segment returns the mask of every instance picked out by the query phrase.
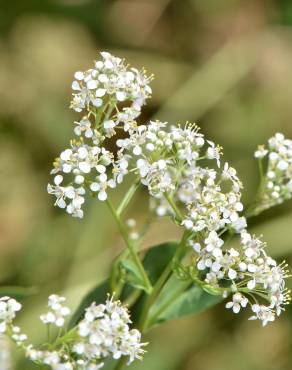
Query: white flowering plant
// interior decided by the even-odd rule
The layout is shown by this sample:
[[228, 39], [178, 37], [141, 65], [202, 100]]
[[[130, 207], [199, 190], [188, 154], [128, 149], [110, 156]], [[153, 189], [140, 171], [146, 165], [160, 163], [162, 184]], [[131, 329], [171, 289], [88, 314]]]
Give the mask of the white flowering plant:
[[[195, 314], [226, 299], [226, 307], [236, 314], [245, 309], [251, 310], [250, 320], [260, 320], [264, 326], [282, 313], [290, 299], [289, 291], [285, 286], [285, 280], [289, 275], [285, 262], [279, 264], [266, 253], [264, 240], [248, 232], [248, 219], [290, 198], [292, 194], [292, 142], [279, 133], [269, 139], [267, 148], [260, 146], [254, 156], [259, 162], [261, 181], [254, 203], [246, 209], [241, 200], [243, 186], [235, 169], [222, 159], [222, 148], [204, 137], [195, 124], [176, 125], [158, 121], [141, 124], [137, 122], [143, 106], [151, 96], [150, 83], [153, 77], [128, 65], [125, 61], [103, 51], [100, 58], [90, 70], [76, 72], [72, 84], [73, 94], [71, 108], [80, 115], [74, 126], [75, 137], [55, 161], [52, 171], [53, 183], [48, 185], [48, 193], [55, 197], [55, 205], [74, 217], [83, 218], [85, 203], [90, 199], [105, 202], [125, 243], [125, 248], [114, 260], [107, 280], [93, 289], [83, 300], [69, 322], [70, 311], [64, 304], [66, 298], [55, 295], [49, 296], [48, 311], [39, 318], [50, 329], [53, 325], [60, 333], [38, 349], [27, 343], [27, 338], [14, 323], [15, 316], [22, 306], [11, 297], [2, 297], [0, 301], [0, 332], [11, 337], [18, 347], [22, 348], [29, 359], [41, 366], [45, 365], [56, 370], [96, 370], [102, 368], [109, 358], [114, 359], [115, 370], [142, 358], [146, 344], [141, 341], [141, 335], [155, 325], [188, 314]], [[167, 242], [143, 251], [139, 250], [150, 218], [153, 222], [162, 217], [167, 218], [181, 230], [181, 239], [177, 242]], [[149, 199], [149, 208], [145, 212], [145, 227], [139, 230], [134, 219], [124, 219], [125, 210], [140, 186], [146, 188]], [[132, 184], [116, 207], [111, 200], [112, 193], [128, 177]], [[132, 313], [131, 322], [128, 307]]]

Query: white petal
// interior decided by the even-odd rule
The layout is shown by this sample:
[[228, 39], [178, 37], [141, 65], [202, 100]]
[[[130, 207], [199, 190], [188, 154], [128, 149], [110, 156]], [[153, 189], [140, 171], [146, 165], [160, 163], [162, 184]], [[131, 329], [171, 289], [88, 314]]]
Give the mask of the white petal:
[[80, 159], [84, 159], [88, 156], [88, 152], [86, 148], [82, 147], [81, 146], [78, 150], [78, 155]]
[[84, 78], [84, 73], [80, 71], [79, 71], [75, 73], [74, 76], [77, 80], [83, 80]]
[[124, 101], [126, 99], [126, 95], [125, 92], [121, 91], [116, 93], [116, 97], [118, 101]]
[[100, 97], [99, 98], [104, 96], [106, 92], [106, 89], [104, 89], [100, 88], [96, 90], [96, 97]]
[[77, 81], [73, 81], [72, 85], [72, 89], [78, 91], [82, 90], [81, 89], [81, 88], [78, 82]]
[[200, 270], [204, 270], [206, 268], [205, 264], [203, 260], [200, 260], [197, 265], [198, 269]]
[[236, 303], [233, 305], [233, 312], [235, 313], [239, 313], [241, 307], [240, 304]]
[[74, 186], [68, 186], [65, 190], [64, 192], [66, 197], [70, 199], [73, 199], [75, 196], [76, 195], [75, 190], [73, 187]]
[[92, 99], [92, 104], [96, 107], [101, 107], [103, 103], [103, 100], [100, 98], [95, 98], [97, 99]]
[[105, 201], [107, 199], [107, 195], [105, 191], [102, 191], [98, 193], [98, 199], [102, 201]]
[[94, 192], [101, 190], [100, 189], [100, 185], [98, 183], [94, 182], [90, 185], [90, 189]]
[[100, 174], [105, 173], [106, 169], [107, 168], [103, 165], [98, 165], [97, 164], [96, 169]]
[[140, 155], [142, 152], [142, 150], [140, 146], [135, 146], [133, 149], [133, 154], [136, 155]]
[[80, 162], [79, 164], [79, 168], [81, 171], [85, 173], [89, 173], [91, 169], [90, 163], [89, 165], [88, 163], [84, 161], [85, 162]]
[[87, 88], [90, 89], [96, 89], [98, 85], [97, 81], [95, 80], [89, 80], [87, 83]]
[[54, 182], [57, 186], [61, 184], [63, 180], [63, 176], [61, 175], [57, 175], [56, 177], [55, 175]]
[[66, 204], [63, 198], [59, 198], [56, 203], [56, 204], [58, 207], [63, 209], [66, 208]]
[[72, 153], [72, 150], [71, 149], [67, 149], [65, 150], [60, 154], [60, 158], [65, 161], [69, 161], [71, 157]]
[[74, 178], [76, 179], [74, 180], [76, 184], [80, 184], [79, 185], [83, 183], [84, 181], [84, 177], [82, 175], [78, 175]]
[[65, 164], [67, 163], [63, 164], [62, 169], [64, 173], [70, 173], [72, 169], [72, 165], [70, 164]]
[[233, 280], [237, 277], [237, 273], [234, 269], [230, 268], [228, 272], [228, 277], [232, 280]]
[[247, 284], [248, 289], [252, 290], [253, 289], [255, 288], [256, 283], [254, 279], [252, 280], [250, 280]]
[[104, 182], [103, 183], [107, 181], [107, 175], [104, 173], [102, 173], [99, 177], [100, 182]]

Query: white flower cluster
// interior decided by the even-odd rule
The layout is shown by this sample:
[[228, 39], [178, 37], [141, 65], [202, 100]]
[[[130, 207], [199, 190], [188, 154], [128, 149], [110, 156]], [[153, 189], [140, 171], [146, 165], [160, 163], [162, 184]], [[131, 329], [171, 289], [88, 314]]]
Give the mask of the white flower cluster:
[[[147, 77], [144, 70], [139, 71], [126, 65], [124, 61], [105, 52], [101, 53], [102, 60], [95, 62], [95, 67], [85, 72], [76, 72], [72, 87], [74, 91], [71, 107], [78, 112], [84, 112], [85, 116], [75, 123], [74, 133], [79, 139], [71, 141], [70, 148], [63, 151], [54, 163], [54, 168], [51, 172], [54, 176], [54, 185], [48, 184], [48, 192], [56, 196], [56, 206], [63, 208], [72, 216], [82, 218], [83, 214], [82, 207], [85, 201], [85, 196], [87, 191], [93, 196], [97, 195], [98, 199], [102, 201], [106, 201], [108, 188], [115, 188], [117, 183], [122, 182], [123, 174], [127, 172], [127, 162], [120, 158], [115, 161], [114, 154], [105, 149], [105, 140], [115, 135], [118, 128], [128, 132], [137, 125], [135, 119], [141, 114], [141, 108], [145, 103], [146, 99], [151, 96], [151, 89], [149, 85], [152, 77]], [[66, 177], [66, 185], [64, 185], [64, 177]]]
[[72, 84], [73, 94], [73, 99], [70, 106], [77, 112], [88, 111], [93, 113], [98, 109], [103, 108], [110, 105], [114, 106], [120, 102], [131, 102], [131, 106], [121, 112], [117, 110], [116, 115], [109, 121], [103, 121], [103, 127], [108, 135], [111, 135], [114, 129], [119, 123], [123, 123], [125, 118], [127, 118], [124, 122], [128, 123], [128, 116], [135, 118], [139, 115], [141, 108], [145, 103], [146, 99], [151, 96], [151, 89], [148, 84], [149, 80], [144, 71], [139, 71], [134, 68], [129, 68], [122, 59], [113, 56], [107, 52], [101, 52], [102, 59], [95, 62], [95, 67], [84, 72], [79, 71], [74, 74], [75, 79]]
[[6, 296], [0, 298], [0, 334], [2, 333], [6, 333], [9, 327], [11, 326], [12, 322], [16, 316], [16, 312], [20, 311], [21, 309], [21, 304], [16, 301], [15, 299]]
[[[198, 133], [198, 126], [188, 123], [183, 127], [169, 126], [167, 122], [151, 121], [148, 125], [141, 125], [132, 129], [128, 138], [117, 140], [117, 146], [120, 147], [118, 154], [123, 163], [127, 162], [127, 168], [135, 172], [143, 184], [148, 187], [150, 195], [155, 197], [161, 199], [165, 193], [170, 193], [175, 191], [175, 194], [180, 201], [187, 204], [196, 196], [193, 192], [193, 184], [199, 180], [200, 174], [198, 170], [198, 161], [205, 159], [215, 159], [217, 165], [219, 165], [220, 151], [220, 147], [215, 147], [214, 143], [205, 140], [202, 134]], [[206, 143], [208, 148], [203, 148]]]
[[290, 199], [292, 195], [292, 140], [286, 139], [282, 133], [276, 133], [275, 136], [269, 139], [267, 149], [263, 146], [259, 146], [258, 150], [255, 153], [255, 157], [261, 162], [263, 158], [267, 158], [267, 166], [266, 173], [261, 175], [263, 175], [262, 184], [256, 206], [255, 214], [259, 213], [264, 210], [281, 203], [285, 200]]
[[[250, 293], [252, 297], [257, 294], [270, 303], [266, 306], [251, 299], [252, 309], [255, 314], [252, 318], [261, 319], [264, 325], [274, 317], [282, 312], [289, 299], [289, 293], [285, 288], [285, 283], [284, 279], [288, 277], [286, 266], [278, 266], [274, 260], [267, 256], [264, 250], [264, 243], [252, 236], [246, 231], [247, 223], [245, 218], [239, 214], [243, 211], [243, 205], [241, 201], [241, 191], [242, 185], [234, 169], [226, 163], [220, 164], [220, 148], [208, 141], [200, 134], [195, 126], [188, 124], [184, 127], [171, 127], [167, 130], [166, 123], [158, 122], [150, 122], [149, 126], [139, 126], [132, 130], [132, 135], [128, 138], [117, 141], [117, 145], [121, 148], [119, 155], [124, 155], [128, 162], [128, 168], [134, 168], [142, 183], [148, 187], [150, 193], [156, 200], [155, 209], [160, 216], [174, 211], [165, 196], [169, 194], [175, 204], [181, 218], [181, 223], [191, 234], [191, 243], [197, 255], [197, 263], [196, 267], [204, 282], [214, 288], [223, 288], [229, 281], [229, 289], [234, 292], [233, 301], [227, 304], [227, 308], [233, 308], [233, 312], [238, 312], [241, 307], [246, 307], [249, 301], [243, 293]], [[226, 248], [224, 241], [220, 236], [226, 231], [241, 234], [241, 244], [239, 248]], [[214, 163], [213, 168], [206, 167], [206, 163]]]
[[[189, 212], [185, 221], [186, 228], [199, 221], [200, 227], [205, 228], [203, 224], [208, 217], [214, 224], [222, 213], [226, 223], [240, 223], [237, 213], [242, 207], [238, 199], [241, 186], [235, 171], [226, 164], [219, 176], [215, 170], [198, 166], [199, 161], [206, 160], [214, 161], [215, 168], [220, 166], [220, 148], [210, 141], [206, 140], [195, 125], [187, 124], [183, 127], [169, 126], [166, 122], [152, 121], [147, 125], [138, 125], [135, 120], [139, 114], [142, 106], [151, 93], [149, 85], [150, 78], [146, 77], [144, 71], [140, 72], [134, 69], [129, 69], [122, 60], [107, 53], [101, 53], [102, 60], [95, 63], [95, 68], [85, 72], [77, 72], [72, 86], [75, 91], [72, 107], [78, 111], [87, 110], [87, 115], [77, 122], [74, 131], [80, 139], [71, 141], [71, 147], [63, 151], [54, 163], [54, 168], [51, 172], [54, 176], [54, 185], [48, 185], [48, 192], [56, 196], [56, 205], [75, 217], [83, 217], [83, 206], [87, 192], [103, 201], [107, 199], [107, 191], [123, 181], [125, 175], [134, 172], [148, 188], [150, 195], [156, 198], [157, 213], [161, 215], [171, 212], [164, 198], [165, 193], [174, 193], [175, 199], [188, 206]], [[115, 134], [118, 127], [127, 132], [128, 137], [116, 140], [118, 151], [116, 156], [103, 147], [105, 139]], [[220, 192], [220, 183], [230, 179], [233, 189], [227, 193]], [[118, 105], [123, 102], [120, 111]], [[64, 185], [64, 177], [66, 177], [66, 185]], [[217, 200], [210, 202], [216, 196]], [[123, 106], [130, 102], [130, 106]]]
[[237, 232], [246, 226], [246, 222], [244, 218], [240, 217], [239, 212], [243, 211], [243, 206], [241, 202], [241, 183], [236, 175], [236, 171], [225, 163], [223, 170], [213, 170], [197, 167], [193, 172], [193, 176], [184, 184], [185, 188], [193, 189], [192, 194], [193, 199], [188, 199], [188, 214], [183, 223], [186, 228], [195, 232], [206, 230], [210, 232], [228, 227], [232, 228]]
[[46, 314], [42, 314], [40, 317], [41, 321], [45, 324], [53, 324], [57, 326], [58, 327], [63, 327], [65, 323], [65, 319], [70, 313], [70, 309], [62, 304], [66, 301], [66, 299], [57, 295], [54, 294], [49, 296], [48, 301], [48, 306], [50, 310]]
[[[231, 301], [226, 304], [226, 308], [232, 308], [234, 313], [238, 313], [241, 308], [245, 308], [249, 302], [255, 315], [250, 319], [261, 319], [264, 326], [269, 321], [273, 321], [276, 315], [279, 316], [290, 299], [289, 292], [285, 287], [285, 279], [289, 276], [285, 265], [277, 265], [273, 259], [266, 255], [264, 248], [265, 244], [259, 239], [250, 235], [246, 230], [241, 231], [240, 248], [235, 248], [223, 249], [224, 242], [213, 230], [203, 243], [192, 243], [194, 250], [198, 253], [197, 268], [203, 273], [205, 282], [215, 288], [221, 287], [223, 291], [228, 288], [234, 293]], [[269, 305], [259, 304], [256, 298], [257, 295], [267, 301]]]
[[[84, 203], [85, 199], [86, 187], [93, 194], [97, 194], [99, 200], [104, 200], [108, 197], [106, 191], [108, 187], [113, 188], [116, 186], [114, 179], [108, 179], [106, 172], [107, 167], [113, 164], [113, 155], [103, 147], [85, 145], [82, 141], [71, 143], [71, 148], [63, 151], [55, 163], [55, 167], [52, 173], [55, 174], [54, 181], [55, 185], [48, 185], [48, 192], [56, 196], [56, 205], [61, 208], [66, 208], [67, 213], [77, 217], [83, 218], [83, 211], [81, 207]], [[66, 174], [71, 174], [73, 178], [72, 184], [66, 186], [62, 186], [64, 178], [59, 172]], [[91, 180], [88, 175], [94, 176]], [[68, 205], [65, 201], [69, 201]]]
[[[114, 301], [108, 298], [104, 304], [97, 305], [94, 303], [86, 309], [84, 318], [78, 325], [78, 326], [57, 339], [56, 343], [50, 343], [47, 348], [38, 349], [30, 344], [26, 344], [27, 336], [21, 333], [20, 328], [13, 325], [13, 321], [16, 317], [16, 313], [21, 309], [21, 305], [14, 299], [7, 297], [0, 298], [0, 320], [1, 334], [5, 334], [11, 338], [17, 345], [25, 351], [26, 357], [38, 365], [44, 365], [48, 366], [53, 370], [98, 370], [104, 366], [104, 362], [109, 356], [117, 360], [123, 356], [128, 357], [128, 363], [132, 362], [136, 359], [141, 359], [144, 352], [143, 348], [146, 344], [141, 342], [141, 335], [139, 331], [135, 329], [130, 329], [131, 320], [127, 309], [118, 301]], [[49, 297], [48, 302], [49, 312], [41, 316], [41, 321], [46, 324], [53, 324], [60, 328], [64, 327], [65, 319], [70, 312], [68, 308], [64, 306], [65, 298], [54, 294]]]
[[[127, 67], [123, 61], [106, 53], [102, 53], [102, 60], [97, 62], [94, 69], [84, 72], [77, 72], [72, 86], [75, 92], [71, 106], [78, 112], [87, 111], [86, 116], [76, 123], [74, 131], [79, 140], [73, 140], [69, 149], [64, 150], [56, 161], [52, 173], [54, 177], [54, 185], [48, 185], [48, 191], [57, 197], [56, 205], [67, 210], [72, 216], [83, 217], [82, 207], [88, 192], [102, 201], [107, 200], [107, 191], [122, 182], [125, 176], [131, 173], [148, 189], [154, 210], [158, 216], [170, 215], [185, 228], [193, 248], [197, 254], [196, 270], [200, 279], [211, 287], [233, 291], [233, 299], [226, 306], [236, 312], [250, 303], [254, 313], [253, 318], [258, 318], [265, 324], [281, 312], [289, 299], [289, 295], [285, 288], [284, 280], [287, 276], [286, 266], [277, 265], [264, 251], [264, 243], [247, 232], [247, 221], [241, 214], [243, 207], [241, 200], [242, 185], [235, 170], [226, 163], [221, 163], [221, 148], [205, 138], [194, 124], [187, 123], [183, 126], [172, 126], [165, 122], [152, 121], [147, 125], [138, 125], [136, 121], [142, 106], [151, 93], [145, 73]], [[289, 198], [292, 193], [292, 141], [285, 139], [282, 134], [276, 134], [269, 142], [268, 150], [261, 146], [256, 153], [257, 158], [269, 157], [267, 174], [264, 179], [262, 197], [258, 206], [263, 209]], [[239, 248], [226, 248], [223, 236], [225, 232], [240, 234], [241, 240]], [[105, 148], [105, 139], [114, 136], [119, 128], [123, 130], [122, 138], [118, 136], [115, 142], [117, 149], [116, 155]], [[268, 306], [254, 300], [255, 295], [266, 298]], [[93, 344], [90, 335], [87, 339], [92, 346], [85, 346], [91, 354]], [[64, 176], [70, 179], [69, 185], [63, 185]], [[85, 349], [85, 359], [91, 358]]]
[[73, 350], [78, 357], [78, 363], [90, 368], [98, 361], [107, 357], [112, 357], [117, 360], [122, 356], [127, 356], [129, 359], [128, 363], [132, 362], [137, 358], [139, 360], [145, 351], [141, 348], [146, 344], [140, 342], [141, 338], [140, 332], [135, 329], [130, 329], [129, 325], [131, 322], [127, 309], [121, 305], [120, 301], [115, 301], [108, 299], [105, 304], [96, 305], [94, 302], [86, 311], [84, 319], [78, 324], [78, 330], [81, 340], [74, 345]]
[[[205, 139], [198, 131], [196, 126], [188, 124], [184, 127], [173, 127], [167, 128], [167, 123], [157, 122], [151, 122], [147, 127], [143, 125], [133, 129], [129, 138], [117, 140], [117, 144], [120, 148], [119, 157], [123, 156], [123, 160], [128, 162], [128, 168], [133, 168], [143, 184], [147, 186], [151, 195], [161, 201], [157, 205], [158, 213], [165, 214], [167, 210], [161, 210], [165, 201], [165, 195], [170, 194], [182, 217], [181, 223], [193, 235], [192, 244], [197, 254], [197, 268], [203, 276], [205, 283], [215, 288], [223, 287], [223, 283], [229, 282], [230, 289], [235, 292], [233, 300], [227, 304], [227, 308], [233, 308], [233, 312], [238, 312], [241, 307], [246, 307], [249, 299], [240, 292], [248, 292], [254, 295], [264, 296], [269, 303], [268, 306], [260, 305], [254, 300], [252, 308], [255, 314], [252, 318], [257, 318], [263, 321], [264, 325], [274, 317], [282, 312], [289, 299], [289, 294], [285, 287], [284, 279], [288, 276], [285, 267], [278, 266], [274, 260], [267, 256], [264, 250], [264, 243], [250, 235], [246, 230], [247, 224], [245, 218], [239, 215], [244, 210], [241, 201], [241, 191], [242, 185], [234, 169], [226, 163], [221, 166], [220, 159], [220, 148]], [[219, 237], [227, 230], [241, 234], [241, 243], [240, 248], [225, 249], [224, 240]], [[205, 162], [214, 164], [213, 168], [207, 168]], [[198, 237], [204, 240], [200, 243], [196, 242]]]
[[76, 366], [74, 365], [74, 361], [70, 361], [70, 358], [66, 351], [62, 350], [51, 351], [47, 350], [39, 350], [35, 349], [31, 344], [26, 347], [26, 357], [36, 364], [49, 366], [53, 370], [75, 370]]
[[[152, 121], [147, 126], [141, 125], [131, 130], [130, 137], [117, 140], [117, 145], [121, 149], [117, 152], [123, 168], [135, 173], [144, 185], [148, 187], [150, 195], [156, 199], [155, 204], [157, 215], [164, 215], [173, 211], [164, 196], [171, 195], [174, 201], [184, 208], [184, 213], [182, 223], [186, 229], [196, 232], [204, 230], [215, 231], [227, 226], [239, 232], [246, 227], [246, 220], [238, 214], [244, 209], [241, 200], [241, 191], [242, 185], [237, 176], [236, 170], [225, 163], [221, 169], [220, 158], [220, 148], [212, 142], [205, 139], [203, 135], [199, 133], [196, 125], [187, 124], [183, 127], [168, 126], [166, 122]], [[213, 168], [206, 167], [206, 163], [210, 164]], [[117, 172], [121, 174], [122, 170], [117, 168]]]

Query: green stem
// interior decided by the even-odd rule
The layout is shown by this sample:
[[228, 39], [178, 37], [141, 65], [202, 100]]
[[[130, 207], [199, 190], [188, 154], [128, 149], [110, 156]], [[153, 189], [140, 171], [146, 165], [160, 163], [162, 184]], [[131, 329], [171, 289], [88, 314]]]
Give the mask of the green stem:
[[54, 343], [53, 342], [51, 348], [54, 349], [63, 344], [66, 343], [76, 340], [77, 331], [77, 327], [74, 327], [61, 337], [57, 338]]
[[262, 159], [259, 159], [258, 161], [260, 177], [260, 182], [255, 196], [253, 201], [252, 202], [247, 208], [246, 214], [246, 218], [250, 218], [256, 216], [262, 212], [264, 210], [260, 208], [260, 207], [264, 189], [265, 189], [266, 182], [266, 178], [264, 172]]
[[190, 231], [185, 231], [180, 242], [175, 254], [162, 273], [153, 288], [152, 293], [148, 297], [144, 305], [143, 312], [142, 310], [141, 317], [139, 326], [142, 333], [146, 329], [147, 319], [148, 314], [154, 302], [158, 296], [161, 290], [165, 283], [168, 279], [173, 269], [173, 265], [180, 259], [183, 253], [185, 245], [190, 234]]
[[264, 171], [263, 164], [263, 160], [261, 157], [258, 161], [259, 172], [260, 174], [260, 181], [261, 183], [264, 177]]
[[107, 102], [103, 108], [104, 109], [98, 109], [98, 110], [95, 117], [95, 127], [96, 129], [99, 125], [101, 121], [102, 116], [105, 111], [107, 108], [109, 104], [109, 102]]
[[178, 298], [179, 298], [182, 293], [194, 282], [191, 281], [185, 281], [179, 288], [179, 289], [173, 291], [168, 300], [152, 315], [151, 315], [147, 321], [148, 326], [152, 325], [151, 324], [156, 322], [156, 321], [160, 316], [169, 306], [172, 303]]
[[141, 262], [132, 242], [128, 236], [127, 230], [112, 204], [109, 199], [106, 202], [117, 224], [122, 237], [128, 249], [133, 261], [136, 265], [140, 272], [144, 282], [146, 290], [149, 295], [152, 290], [152, 286], [147, 275], [145, 270]]
[[[112, 264], [112, 266], [110, 276], [110, 284], [111, 294], [115, 294], [115, 298], [118, 299], [119, 298], [122, 291], [123, 285], [123, 283], [119, 275], [119, 268], [120, 262], [122, 259], [127, 257], [129, 253], [129, 249], [125, 249], [115, 258]], [[118, 284], [117, 282], [118, 279]]]
[[168, 193], [164, 193], [164, 195], [169, 204], [172, 208], [178, 221], [180, 222], [178, 223], [181, 223], [183, 219], [182, 215], [180, 211], [176, 205], [172, 198]]
[[129, 189], [125, 195], [123, 199], [119, 205], [116, 212], [117, 212], [118, 216], [120, 217], [122, 213], [126, 208], [133, 197], [140, 184], [137, 180]]
[[142, 291], [140, 290], [136, 290], [131, 294], [124, 300], [124, 304], [128, 306], [129, 307], [133, 306], [141, 295], [142, 293]]

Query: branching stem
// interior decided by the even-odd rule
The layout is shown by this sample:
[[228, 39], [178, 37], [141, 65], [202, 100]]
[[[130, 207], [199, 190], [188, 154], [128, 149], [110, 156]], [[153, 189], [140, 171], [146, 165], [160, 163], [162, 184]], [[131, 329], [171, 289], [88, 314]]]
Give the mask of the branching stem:
[[152, 290], [152, 286], [150, 282], [146, 272], [141, 262], [133, 243], [129, 237], [125, 226], [119, 216], [117, 212], [112, 204], [108, 198], [106, 202], [111, 213], [116, 222], [119, 229], [121, 235], [128, 249], [130, 254], [133, 261], [136, 265], [143, 279], [147, 293], [150, 293]]
[[151, 308], [151, 307], [161, 291], [161, 290], [168, 279], [171, 273], [176, 262], [179, 261], [184, 251], [185, 246], [190, 234], [188, 231], [185, 231], [180, 242], [175, 254], [164, 270], [154, 286], [152, 293], [148, 297], [146, 301], [142, 312], [139, 326], [141, 331], [144, 332], [147, 328], [147, 317]]

